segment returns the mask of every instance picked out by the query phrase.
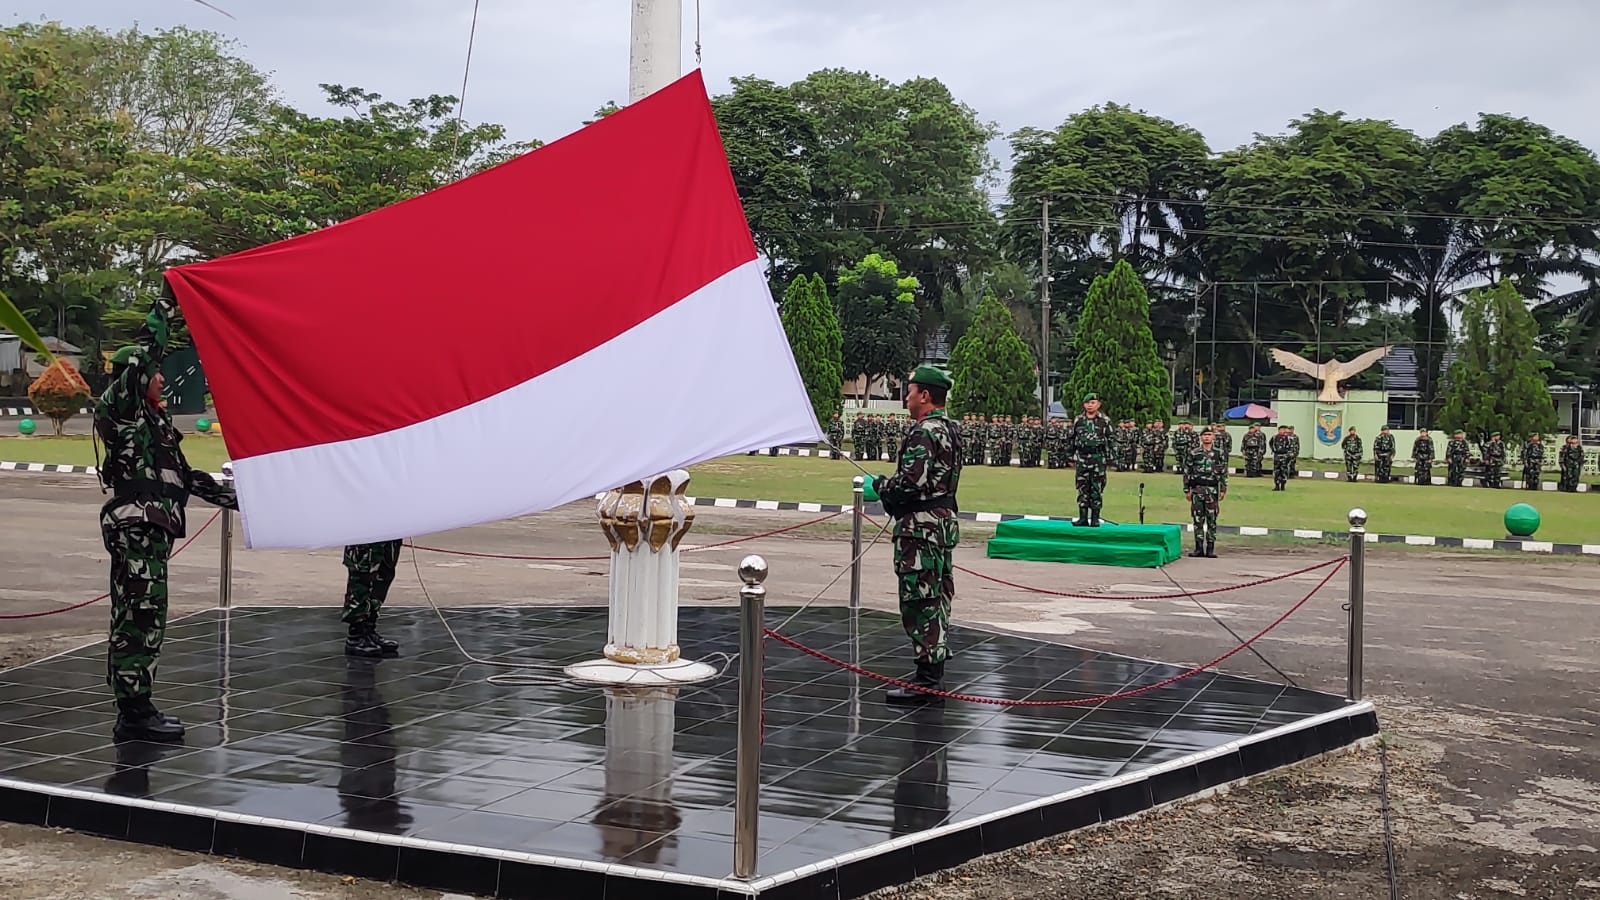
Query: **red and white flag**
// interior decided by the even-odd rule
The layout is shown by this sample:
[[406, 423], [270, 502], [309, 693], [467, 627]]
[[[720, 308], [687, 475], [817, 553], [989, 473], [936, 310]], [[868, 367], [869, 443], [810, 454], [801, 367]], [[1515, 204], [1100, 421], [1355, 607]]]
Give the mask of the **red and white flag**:
[[200, 352], [233, 465], [247, 546], [315, 548], [414, 536], [542, 511], [641, 478], [731, 453], [821, 437], [762, 271], [698, 71], [555, 143], [465, 180], [316, 232], [166, 272]]

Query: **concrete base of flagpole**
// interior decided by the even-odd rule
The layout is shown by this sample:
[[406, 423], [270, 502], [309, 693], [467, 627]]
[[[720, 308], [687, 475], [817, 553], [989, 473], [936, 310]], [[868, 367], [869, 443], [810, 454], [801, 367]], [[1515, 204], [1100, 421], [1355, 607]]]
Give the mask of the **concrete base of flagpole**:
[[717, 670], [708, 664], [681, 659], [670, 663], [654, 664], [641, 664], [621, 663], [608, 659], [602, 658], [568, 666], [563, 670], [569, 677], [582, 682], [607, 685], [624, 685], [641, 687], [686, 684], [707, 680], [716, 676]]

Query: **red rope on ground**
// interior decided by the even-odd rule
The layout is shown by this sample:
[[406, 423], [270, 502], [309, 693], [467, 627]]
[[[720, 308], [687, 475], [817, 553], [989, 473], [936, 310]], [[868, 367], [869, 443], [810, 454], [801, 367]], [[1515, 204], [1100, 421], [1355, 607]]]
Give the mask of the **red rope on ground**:
[[1277, 627], [1295, 613], [1331, 580], [1347, 560], [1342, 558], [1335, 561], [1337, 565], [1308, 593], [1275, 620], [1252, 637], [1220, 656], [1204, 664], [1153, 684], [1127, 691], [1073, 700], [1040, 701], [1032, 700], [1012, 700], [928, 689], [902, 680], [879, 674], [829, 656], [769, 629], [764, 630], [766, 635], [796, 650], [842, 669], [886, 683], [947, 699], [1006, 707], [1068, 707], [1090, 705], [1142, 695], [1193, 676], [1218, 665], [1252, 645], [1263, 636]]
[[[609, 556], [530, 556], [466, 551], [432, 547], [408, 542], [407, 545], [419, 550], [444, 554], [480, 558], [528, 561], [600, 561], [609, 559]], [[821, 516], [815, 519], [765, 532], [706, 545], [684, 548], [682, 552], [696, 552], [723, 547], [782, 534], [818, 524], [841, 515], [843, 510]]]
[[[89, 600], [73, 605], [52, 610], [30, 613], [0, 615], [0, 620], [21, 620], [39, 618], [64, 613], [83, 608], [108, 598], [110, 593], [104, 593]], [[171, 554], [175, 556], [180, 553], [196, 540], [220, 515], [222, 510], [218, 509], [200, 528]]]

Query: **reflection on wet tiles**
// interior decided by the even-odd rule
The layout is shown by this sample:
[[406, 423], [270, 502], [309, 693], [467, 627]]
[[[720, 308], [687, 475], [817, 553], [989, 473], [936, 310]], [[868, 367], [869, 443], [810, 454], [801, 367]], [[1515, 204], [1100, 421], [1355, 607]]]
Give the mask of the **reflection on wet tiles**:
[[[41, 664], [0, 672], [0, 776], [204, 807], [470, 845], [721, 877], [731, 871], [737, 686], [733, 677], [672, 689], [602, 689], [573, 684], [503, 687], [486, 683], [487, 668], [464, 665], [430, 610], [386, 610], [385, 629], [405, 644], [401, 658], [370, 662], [343, 658], [339, 627], [326, 610], [252, 607], [229, 615], [226, 645], [216, 612], [172, 624], [156, 699], [191, 726], [183, 746], [112, 744], [113, 706], [103, 694], [103, 647], [90, 647]], [[1341, 707], [1337, 697], [1209, 673], [1129, 700], [1069, 707], [1004, 708], [958, 703], [909, 710], [882, 703], [883, 686], [773, 646], [767, 660], [760, 866], [769, 873], [1029, 802]], [[1040, 700], [1083, 699], [1155, 682], [1179, 668], [1085, 649], [963, 629], [946, 678], [966, 692]], [[591, 657], [606, 633], [603, 608], [520, 607], [452, 610], [451, 625], [473, 651], [546, 666]], [[736, 651], [736, 616], [728, 608], [684, 608], [679, 621], [688, 658]], [[856, 657], [889, 674], [909, 670], [904, 636], [892, 615], [864, 613]], [[849, 630], [844, 610], [808, 609], [788, 631], [823, 652], [847, 657]]]

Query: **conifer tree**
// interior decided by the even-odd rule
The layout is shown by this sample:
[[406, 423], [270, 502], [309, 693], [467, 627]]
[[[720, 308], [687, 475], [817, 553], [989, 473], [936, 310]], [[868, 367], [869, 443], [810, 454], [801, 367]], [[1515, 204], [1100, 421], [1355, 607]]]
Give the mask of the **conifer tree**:
[[1148, 296], [1140, 279], [1126, 260], [1120, 260], [1110, 273], [1097, 277], [1091, 285], [1073, 339], [1073, 368], [1065, 384], [1064, 405], [1071, 411], [1086, 393], [1095, 392], [1101, 401], [1103, 412], [1115, 421], [1130, 417], [1140, 424], [1166, 418], [1171, 400], [1166, 371], [1161, 361], [1151, 329]]
[[950, 399], [950, 414], [957, 416], [969, 414], [1021, 416], [1035, 414], [1035, 370], [1031, 352], [1018, 334], [1012, 313], [990, 292], [980, 302], [975, 318], [952, 352], [949, 365], [954, 386]]
[[1497, 429], [1507, 442], [1535, 433], [1545, 434], [1554, 430], [1557, 416], [1543, 369], [1549, 365], [1537, 351], [1538, 325], [1523, 299], [1510, 282], [1504, 280], [1470, 293], [1463, 312], [1464, 339], [1449, 373], [1449, 384], [1439, 419], [1448, 429], [1463, 429], [1469, 440], [1484, 443]]
[[841, 348], [837, 316], [826, 296], [826, 290], [820, 279], [800, 275], [795, 278], [786, 291], [781, 305], [780, 316], [799, 371], [819, 423], [825, 424], [842, 409], [842, 377], [839, 359]]

